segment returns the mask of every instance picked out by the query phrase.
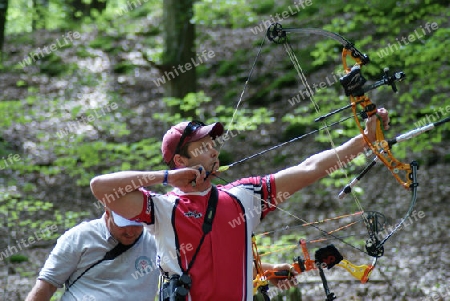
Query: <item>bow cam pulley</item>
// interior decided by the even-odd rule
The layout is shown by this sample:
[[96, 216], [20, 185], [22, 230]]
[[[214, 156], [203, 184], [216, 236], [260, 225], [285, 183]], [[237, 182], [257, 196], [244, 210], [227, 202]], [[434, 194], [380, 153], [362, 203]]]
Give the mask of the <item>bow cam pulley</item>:
[[277, 44], [282, 44], [286, 42], [287, 38], [286, 31], [284, 31], [281, 24], [277, 23], [272, 23], [269, 27], [267, 31], [267, 38], [271, 41]]

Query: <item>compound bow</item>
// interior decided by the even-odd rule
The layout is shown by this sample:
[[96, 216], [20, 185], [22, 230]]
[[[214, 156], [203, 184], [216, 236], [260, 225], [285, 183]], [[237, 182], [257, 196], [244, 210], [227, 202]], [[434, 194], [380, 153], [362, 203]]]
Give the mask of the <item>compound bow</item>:
[[[324, 265], [328, 268], [338, 265], [344, 268], [363, 283], [367, 282], [371, 273], [375, 267], [378, 258], [384, 255], [384, 243], [399, 229], [412, 212], [417, 200], [417, 174], [418, 166], [417, 162], [405, 163], [395, 158], [391, 150], [392, 146], [398, 142], [409, 139], [444, 123], [450, 121], [450, 117], [440, 121], [409, 132], [390, 140], [386, 140], [381, 119], [377, 115], [377, 107], [365, 93], [384, 85], [390, 85], [393, 91], [397, 92], [395, 81], [401, 81], [406, 75], [401, 71], [389, 76], [389, 69], [384, 69], [384, 76], [373, 84], [365, 86], [366, 81], [361, 72], [362, 67], [370, 62], [369, 57], [361, 52], [350, 42], [338, 34], [321, 29], [313, 28], [284, 28], [278, 23], [274, 23], [267, 30], [266, 37], [272, 42], [283, 45], [301, 80], [309, 94], [316, 111], [320, 114], [319, 107], [313, 98], [313, 92], [308, 83], [301, 67], [293, 50], [288, 41], [287, 33], [316, 34], [328, 37], [343, 45], [342, 56], [342, 64], [345, 74], [340, 80], [346, 95], [350, 97], [350, 104], [319, 117], [314, 121], [325, 123], [320, 129], [285, 142], [235, 162], [227, 166], [222, 166], [218, 171], [224, 171], [235, 165], [302, 138], [323, 129], [327, 132], [331, 143], [335, 150], [334, 143], [328, 130], [330, 126], [335, 124], [328, 125], [324, 122], [328, 117], [345, 110], [351, 108], [356, 124], [366, 143], [375, 157], [371, 163], [363, 169], [361, 173], [347, 185], [339, 195], [340, 199], [347, 194], [352, 193], [359, 208], [363, 211], [360, 203], [352, 189], [365, 174], [380, 160], [390, 171], [396, 180], [406, 189], [411, 191], [411, 200], [407, 213], [385, 237], [380, 239], [378, 235], [384, 226], [385, 217], [380, 213], [374, 212], [367, 212], [362, 215], [369, 237], [366, 242], [364, 251], [345, 242], [341, 239], [315, 226], [318, 230], [355, 248], [373, 257], [373, 262], [369, 265], [356, 266], [344, 258], [333, 245], [317, 250], [315, 260], [311, 259], [304, 240], [300, 240], [299, 244], [302, 250], [304, 259], [299, 256], [294, 262], [293, 266], [297, 273], [301, 273], [313, 270], [319, 270], [327, 298], [326, 300], [332, 300], [336, 298], [330, 291], [323, 270]], [[268, 280], [291, 276], [289, 271], [263, 271], [256, 246], [256, 242], [253, 237], [253, 250], [257, 276], [254, 281], [254, 293], [260, 289], [267, 301]], [[378, 117], [376, 121], [375, 141], [371, 141], [365, 132], [361, 124], [360, 117], [364, 120], [374, 115]], [[236, 113], [253, 70], [252, 68], [235, 110]], [[350, 68], [347, 62], [348, 57], [354, 61], [354, 65]], [[342, 163], [339, 157], [336, 151], [338, 162]], [[359, 107], [363, 110], [358, 112]], [[231, 121], [233, 123], [234, 113]]]
[[[395, 157], [391, 151], [392, 141], [386, 141], [383, 129], [383, 125], [380, 118], [376, 118], [376, 133], [374, 143], [369, 138], [361, 125], [360, 118], [366, 119], [377, 114], [377, 107], [365, 93], [383, 85], [390, 85], [394, 92], [398, 92], [394, 82], [402, 80], [406, 75], [402, 72], [398, 72], [391, 76], [385, 68], [383, 78], [372, 85], [365, 86], [366, 81], [361, 72], [362, 67], [370, 62], [369, 57], [357, 49], [353, 44], [343, 37], [335, 33], [313, 28], [291, 28], [283, 29], [280, 24], [276, 23], [270, 26], [267, 31], [267, 36], [270, 41], [279, 44], [283, 44], [302, 82], [307, 89], [317, 112], [320, 113], [319, 108], [312, 96], [313, 94], [299, 63], [288, 41], [287, 33], [319, 34], [334, 39], [343, 45], [342, 56], [342, 64], [345, 74], [340, 80], [346, 95], [350, 97], [350, 104], [317, 118], [316, 122], [324, 122], [326, 118], [351, 107], [356, 123], [367, 145], [375, 155], [376, 159], [364, 169], [358, 178], [358, 180], [372, 168], [378, 160], [385, 164], [399, 183], [405, 188], [411, 190], [412, 194], [409, 209], [404, 217], [381, 242], [372, 228], [373, 224], [370, 220], [365, 221], [369, 232], [369, 238], [366, 243], [367, 254], [376, 258], [381, 257], [385, 251], [383, 246], [387, 239], [397, 231], [411, 213], [417, 200], [417, 172], [418, 166], [417, 162], [403, 163]], [[341, 196], [351, 192], [351, 185], [347, 185]], [[350, 68], [347, 62], [348, 56], [356, 63]], [[328, 129], [326, 128], [331, 144], [335, 147]], [[362, 210], [359, 200], [354, 196], [358, 205]], [[361, 112], [357, 111], [359, 107], [363, 108]], [[339, 162], [341, 162], [339, 156], [337, 156]], [[405, 174], [400, 175], [401, 171]]]

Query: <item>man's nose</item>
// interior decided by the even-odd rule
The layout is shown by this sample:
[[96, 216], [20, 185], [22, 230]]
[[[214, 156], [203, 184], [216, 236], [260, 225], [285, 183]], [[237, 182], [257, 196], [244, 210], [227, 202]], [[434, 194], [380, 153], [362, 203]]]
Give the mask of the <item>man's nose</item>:
[[217, 157], [219, 153], [219, 152], [216, 148], [212, 147], [211, 150], [211, 156], [213, 157]]

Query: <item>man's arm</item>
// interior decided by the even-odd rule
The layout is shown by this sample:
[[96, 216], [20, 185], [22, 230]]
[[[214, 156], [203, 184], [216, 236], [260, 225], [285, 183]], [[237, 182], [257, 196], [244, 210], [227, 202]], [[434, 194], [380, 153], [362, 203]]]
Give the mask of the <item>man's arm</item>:
[[56, 287], [49, 283], [43, 280], [38, 279], [35, 285], [28, 295], [25, 301], [49, 301], [57, 289]]
[[[335, 149], [327, 150], [310, 157], [298, 165], [283, 170], [275, 174], [275, 183], [277, 191], [290, 196], [299, 190], [315, 182], [324, 177], [332, 171], [340, 168], [339, 161], [347, 163], [355, 158], [364, 151], [366, 144], [361, 133]], [[373, 116], [367, 119], [365, 133], [371, 142], [375, 140], [377, 116]], [[389, 121], [388, 112], [384, 109], [378, 109], [378, 115], [381, 119], [385, 129], [389, 129]], [[279, 200], [284, 201], [285, 199]]]
[[[151, 171], [147, 172], [137, 171], [125, 171], [102, 175], [93, 178], [90, 183], [91, 190], [95, 197], [107, 207], [126, 218], [131, 218], [141, 213], [143, 204], [143, 194], [137, 189], [144, 187], [160, 184], [164, 181], [165, 171]], [[168, 184], [175, 187], [181, 187], [190, 185], [191, 181], [195, 180], [199, 183], [203, 182], [205, 177], [204, 173], [199, 172], [198, 168], [193, 167], [168, 171]]]
[[342, 162], [348, 162], [349, 158], [354, 159], [364, 150], [364, 140], [361, 134], [333, 150], [334, 149], [321, 152], [308, 158], [297, 166], [290, 167], [275, 174], [276, 188], [278, 192], [286, 193], [290, 196], [299, 190], [314, 183], [328, 174], [331, 170], [335, 170], [339, 168], [339, 164], [338, 155]]

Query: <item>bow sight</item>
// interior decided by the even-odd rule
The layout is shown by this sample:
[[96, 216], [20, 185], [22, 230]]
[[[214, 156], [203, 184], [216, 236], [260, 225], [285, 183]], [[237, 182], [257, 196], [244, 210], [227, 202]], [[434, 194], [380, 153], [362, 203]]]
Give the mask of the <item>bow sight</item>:
[[376, 81], [375, 83], [369, 86], [364, 87], [366, 80], [361, 73], [361, 69], [359, 65], [355, 65], [349, 73], [340, 78], [340, 82], [344, 89], [346, 96], [352, 96], [356, 97], [364, 95], [368, 91], [375, 89], [383, 85], [390, 85], [394, 93], [397, 93], [395, 82], [403, 80], [406, 76], [404, 72], [400, 71], [395, 73], [391, 77], [389, 74], [389, 68], [384, 68], [384, 74], [381, 80]]

